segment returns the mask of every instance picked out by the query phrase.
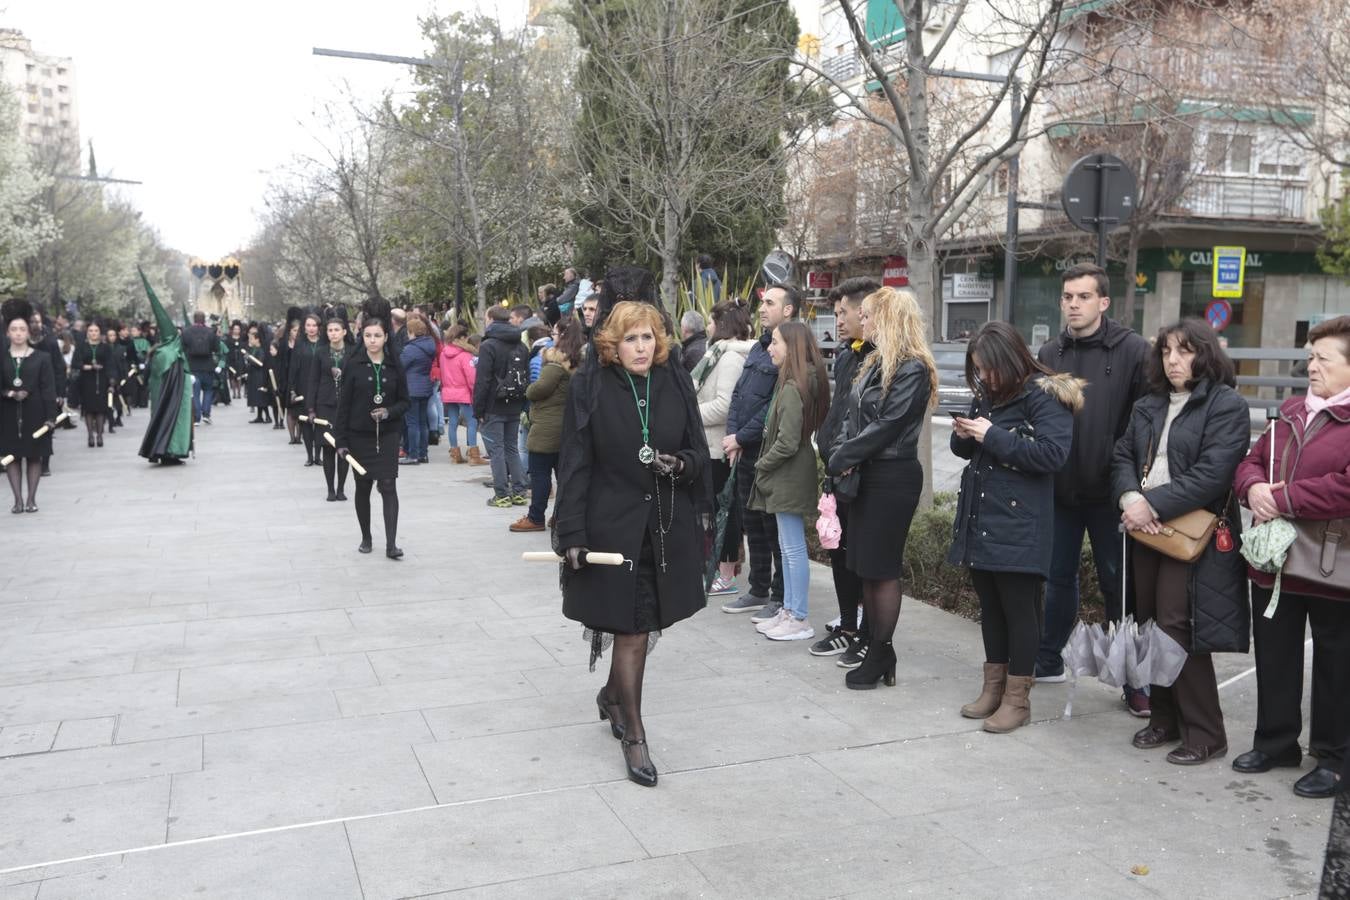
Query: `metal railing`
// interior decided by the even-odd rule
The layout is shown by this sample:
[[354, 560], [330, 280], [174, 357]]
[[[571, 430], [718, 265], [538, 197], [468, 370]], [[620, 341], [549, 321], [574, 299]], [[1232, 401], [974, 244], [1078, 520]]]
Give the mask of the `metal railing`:
[[1178, 206], [1195, 215], [1234, 218], [1304, 220], [1308, 180], [1287, 180], [1225, 175], [1199, 175], [1178, 202]]

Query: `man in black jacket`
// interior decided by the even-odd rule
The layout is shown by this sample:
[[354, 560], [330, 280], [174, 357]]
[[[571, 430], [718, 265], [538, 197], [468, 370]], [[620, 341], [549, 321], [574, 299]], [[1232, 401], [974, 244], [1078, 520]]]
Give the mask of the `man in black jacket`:
[[488, 501], [489, 506], [500, 508], [526, 505], [526, 482], [518, 448], [520, 418], [524, 405], [525, 389], [528, 385], [528, 350], [521, 341], [521, 329], [509, 323], [510, 313], [505, 307], [494, 305], [487, 311], [488, 324], [479, 350], [473, 399], [473, 411], [489, 455], [494, 484], [494, 494]]
[[[864, 298], [881, 287], [880, 281], [869, 277], [856, 277], [845, 280], [831, 293], [838, 337], [833, 369], [834, 390], [829, 412], [817, 431], [817, 444], [822, 461], [828, 464], [829, 451], [841, 429], [849, 410], [849, 398], [855, 375], [870, 346], [863, 341], [859, 316]], [[843, 655], [837, 664], [845, 668], [854, 668], [861, 664], [867, 641], [867, 621], [858, 622], [858, 610], [862, 602], [862, 581], [846, 564], [848, 506], [836, 496], [836, 510], [844, 531], [837, 548], [828, 551], [840, 615], [840, 625], [830, 627], [823, 638], [811, 646], [810, 653], [819, 656]]]
[[207, 325], [205, 313], [197, 310], [193, 315], [193, 325], [183, 330], [182, 345], [186, 355], [189, 370], [193, 376], [192, 387], [194, 422], [211, 424], [210, 416], [217, 374], [217, 350], [218, 341], [215, 329]]
[[782, 565], [775, 516], [748, 508], [749, 493], [755, 478], [755, 464], [759, 456], [768, 409], [777, 382], [778, 370], [767, 351], [775, 327], [796, 317], [800, 308], [800, 293], [790, 285], [775, 285], [765, 290], [759, 306], [762, 333], [756, 346], [752, 348], [733, 392], [728, 412], [723, 450], [736, 466], [736, 491], [747, 541], [750, 567], [749, 592], [723, 605], [723, 612], [734, 613], [758, 611], [751, 621], [761, 622], [775, 617], [782, 608], [783, 592]]
[[[1111, 463], [1115, 441], [1126, 431], [1134, 402], [1146, 392], [1148, 343], [1131, 329], [1112, 321], [1105, 314], [1110, 305], [1108, 276], [1101, 267], [1082, 263], [1066, 270], [1062, 277], [1061, 309], [1067, 325], [1062, 333], [1039, 348], [1038, 361], [1057, 372], [1069, 372], [1087, 381], [1084, 408], [1075, 418], [1071, 458], [1055, 477], [1054, 545], [1050, 574], [1046, 585], [1044, 623], [1035, 672], [1038, 682], [1065, 681], [1061, 652], [1078, 617], [1080, 553], [1085, 532], [1091, 543], [1098, 579], [1110, 620], [1122, 617], [1121, 581], [1122, 547], [1118, 511], [1111, 501]], [[1127, 700], [1133, 714], [1148, 716], [1147, 695], [1127, 689]]]

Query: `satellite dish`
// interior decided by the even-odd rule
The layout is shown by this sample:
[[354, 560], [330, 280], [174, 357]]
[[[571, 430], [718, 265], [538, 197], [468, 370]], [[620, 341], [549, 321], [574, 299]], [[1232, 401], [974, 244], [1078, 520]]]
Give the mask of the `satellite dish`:
[[796, 267], [796, 260], [784, 250], [776, 249], [768, 254], [761, 266], [761, 272], [768, 286], [786, 283], [795, 283]]

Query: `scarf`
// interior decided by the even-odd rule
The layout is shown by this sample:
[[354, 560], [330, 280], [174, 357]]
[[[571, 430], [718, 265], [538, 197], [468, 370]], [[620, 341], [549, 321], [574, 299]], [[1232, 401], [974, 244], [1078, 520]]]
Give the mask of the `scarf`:
[[1336, 406], [1350, 402], [1350, 387], [1332, 397], [1328, 398], [1320, 398], [1309, 392], [1305, 398], [1305, 425], [1313, 419], [1316, 414], [1329, 407]]

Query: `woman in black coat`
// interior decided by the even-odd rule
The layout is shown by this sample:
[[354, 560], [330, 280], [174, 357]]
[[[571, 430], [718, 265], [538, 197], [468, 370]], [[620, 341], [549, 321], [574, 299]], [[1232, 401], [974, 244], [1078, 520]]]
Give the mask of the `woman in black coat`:
[[110, 389], [109, 376], [113, 362], [111, 350], [103, 338], [103, 330], [98, 322], [90, 322], [86, 329], [86, 340], [75, 347], [70, 366], [71, 377], [70, 382], [72, 401], [78, 405], [85, 421], [89, 447], [103, 447], [103, 432], [109, 408], [108, 395]]
[[285, 408], [285, 402], [287, 395], [290, 357], [296, 342], [300, 327], [300, 321], [296, 320], [288, 322], [284, 329], [279, 331], [270, 345], [267, 358], [269, 384], [272, 390], [277, 417], [274, 429], [280, 429], [284, 427], [288, 430], [290, 444], [300, 443], [298, 432], [298, 423]]
[[365, 468], [365, 474], [356, 474], [355, 506], [362, 537], [359, 552], [372, 552], [370, 493], [372, 486], [378, 486], [382, 499], [387, 558], [400, 559], [404, 552], [395, 545], [399, 507], [396, 486], [399, 442], [409, 401], [402, 371], [392, 353], [386, 353], [388, 333], [385, 319], [368, 315], [362, 327], [362, 347], [349, 356], [341, 373], [335, 417], [332, 421], [338, 456], [345, 461], [349, 455]]
[[[591, 667], [612, 634], [614, 644], [608, 681], [596, 697], [601, 720], [610, 719], [613, 734], [620, 739], [630, 780], [654, 787], [658, 776], [648, 754], [641, 712], [641, 694], [646, 655], [658, 632], [704, 608], [704, 533], [700, 518], [710, 507], [709, 456], [691, 380], [672, 355], [661, 313], [654, 305], [631, 301], [617, 303], [595, 337], [594, 351], [571, 381], [563, 426], [554, 542], [566, 559], [562, 573], [563, 615], [584, 624], [592, 643]], [[587, 550], [621, 553], [631, 564], [620, 567], [586, 565]]]
[[336, 449], [321, 437], [332, 428], [337, 415], [339, 390], [343, 365], [351, 349], [346, 322], [342, 318], [334, 317], [328, 320], [325, 327], [327, 341], [321, 353], [321, 371], [314, 388], [316, 417], [327, 421], [327, 425], [315, 423], [316, 439], [321, 451], [324, 475], [327, 486], [327, 498], [329, 502], [346, 500], [345, 489], [349, 466], [345, 459], [337, 456]]
[[1247, 652], [1250, 616], [1244, 580], [1246, 564], [1237, 549], [1241, 520], [1231, 484], [1251, 440], [1248, 405], [1236, 391], [1235, 369], [1206, 321], [1189, 318], [1160, 330], [1149, 364], [1150, 393], [1135, 403], [1125, 435], [1115, 445], [1111, 485], [1127, 532], [1159, 534], [1165, 522], [1201, 508], [1219, 515], [1219, 525], [1199, 558], [1189, 563], [1174, 559], [1136, 541], [1132, 550], [1138, 620], [1156, 619], [1159, 628], [1189, 652], [1178, 679], [1171, 686], [1152, 685], [1150, 723], [1134, 735], [1133, 746], [1146, 750], [1180, 740], [1181, 745], [1166, 755], [1169, 763], [1194, 766], [1227, 754], [1227, 743], [1211, 652]]
[[[5, 353], [0, 359], [0, 457], [14, 456], [6, 468], [6, 473], [14, 498], [12, 513], [38, 512], [35, 500], [43, 460], [52, 453], [52, 427], [42, 438], [33, 438], [33, 433], [44, 425], [50, 425], [57, 415], [54, 368], [48, 355], [29, 345], [29, 321], [32, 316], [32, 307], [23, 300], [11, 300], [4, 303]], [[21, 465], [26, 469], [28, 497], [25, 506], [22, 495]]]
[[250, 423], [266, 423], [271, 421], [271, 390], [268, 376], [267, 355], [263, 326], [255, 323], [249, 326], [246, 345], [241, 357], [244, 368], [247, 405], [255, 410], [255, 417]]
[[964, 717], [984, 719], [983, 729], [1006, 734], [1030, 721], [1029, 697], [1042, 626], [1042, 588], [1050, 570], [1053, 542], [1054, 476], [1067, 461], [1072, 445], [1073, 417], [1083, 406], [1083, 381], [1069, 374], [1053, 374], [1032, 357], [1020, 333], [1008, 323], [997, 321], [984, 325], [966, 347], [966, 379], [976, 398], [968, 417], [954, 417], [951, 452], [971, 462], [963, 471], [948, 564], [968, 567], [980, 604], [985, 657], [983, 690], [977, 700], [960, 708]]
[[[289, 362], [287, 399], [292, 415], [297, 416], [304, 415], [311, 420], [315, 414], [316, 393], [321, 372], [326, 367], [322, 358], [323, 344], [320, 334], [322, 317], [313, 312], [304, 318], [302, 336], [292, 351]], [[299, 429], [306, 451], [305, 467], [313, 466], [320, 462], [319, 449], [316, 445], [316, 432], [312, 421], [299, 422]]]

